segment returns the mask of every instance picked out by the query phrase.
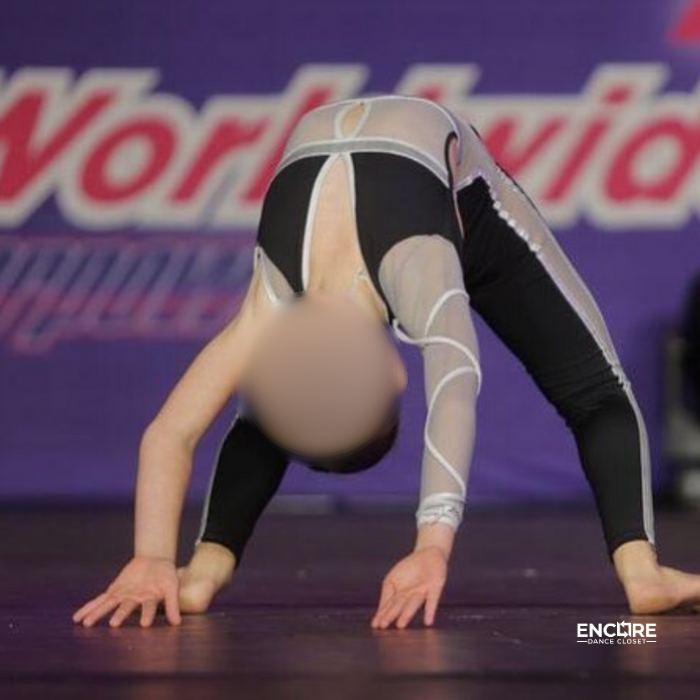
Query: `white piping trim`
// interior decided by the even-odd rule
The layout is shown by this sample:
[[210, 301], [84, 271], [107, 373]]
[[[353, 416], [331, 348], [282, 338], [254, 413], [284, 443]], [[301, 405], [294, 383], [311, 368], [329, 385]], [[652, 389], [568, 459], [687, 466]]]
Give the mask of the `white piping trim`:
[[467, 293], [464, 289], [455, 288], [445, 292], [435, 303], [428, 317], [423, 334], [427, 335], [432, 324], [435, 318], [442, 307], [449, 299], [455, 296], [463, 296], [469, 304], [469, 297]]
[[651, 544], [655, 544], [655, 537], [653, 503], [653, 495], [651, 479], [651, 472], [649, 448], [649, 442], [645, 423], [637, 402], [630, 388], [626, 387], [625, 392], [629, 399], [634, 411], [640, 433], [640, 458], [642, 462], [642, 494], [643, 506], [644, 528], [646, 534]]
[[378, 152], [404, 156], [423, 165], [435, 173], [444, 184], [449, 185], [449, 173], [445, 164], [435, 158], [427, 152], [409, 143], [388, 137], [362, 137], [354, 139], [327, 140], [308, 142], [294, 149], [285, 155], [275, 171], [275, 176], [291, 164], [311, 155], [335, 155], [340, 152]]
[[272, 284], [270, 280], [266, 262], [264, 256], [264, 252], [260, 246], [256, 246], [256, 252], [255, 259], [260, 270], [262, 284], [268, 299], [272, 305], [278, 305], [281, 301], [280, 297], [275, 292]]
[[311, 241], [316, 213], [320, 197], [321, 189], [324, 181], [330, 169], [335, 163], [338, 157], [337, 154], [329, 157], [322, 167], [317, 176], [313, 186], [309, 204], [303, 237], [302, 250], [302, 289], [306, 291], [309, 281], [309, 276]]
[[347, 153], [343, 153], [341, 157], [345, 163], [348, 180], [349, 191], [349, 195], [353, 219], [353, 224], [357, 232], [356, 200], [355, 175], [355, 170], [353, 161], [351, 155]]
[[466, 484], [463, 478], [439, 451], [431, 440], [429, 431], [430, 421], [434, 406], [438, 398], [440, 393], [449, 382], [461, 375], [474, 373], [472, 369], [468, 367], [461, 367], [454, 370], [443, 377], [434, 390], [428, 409], [424, 433], [424, 440], [427, 448], [434, 458], [453, 478], [457, 483], [459, 487], [463, 498], [466, 498]]
[[394, 319], [394, 329], [395, 333], [399, 339], [407, 344], [420, 347], [424, 345], [435, 344], [441, 343], [453, 347], [461, 352], [465, 355], [472, 365], [468, 370], [477, 376], [477, 394], [480, 392], [482, 383], [482, 374], [479, 362], [476, 357], [467, 346], [447, 336], [428, 336], [418, 339], [413, 339], [406, 335], [400, 328], [396, 319]]

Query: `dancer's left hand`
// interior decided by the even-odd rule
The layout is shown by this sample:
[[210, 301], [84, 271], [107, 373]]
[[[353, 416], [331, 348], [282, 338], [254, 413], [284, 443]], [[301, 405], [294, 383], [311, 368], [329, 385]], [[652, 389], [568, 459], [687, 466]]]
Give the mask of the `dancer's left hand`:
[[448, 564], [447, 555], [438, 547], [432, 546], [414, 552], [400, 561], [392, 568], [383, 581], [380, 602], [371, 624], [374, 629], [386, 629], [395, 623], [397, 628], [405, 629], [420, 609], [424, 608], [424, 625], [431, 626], [434, 622], [437, 608], [447, 578]]

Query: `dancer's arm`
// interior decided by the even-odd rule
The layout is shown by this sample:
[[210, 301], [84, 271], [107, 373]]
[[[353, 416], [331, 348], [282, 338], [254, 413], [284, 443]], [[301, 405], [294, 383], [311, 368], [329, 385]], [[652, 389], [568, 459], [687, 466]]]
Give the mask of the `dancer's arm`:
[[242, 314], [203, 349], [175, 387], [157, 416], [145, 432], [141, 444], [136, 496], [135, 537], [135, 556], [159, 558], [175, 562], [180, 515], [191, 472], [193, 454], [199, 441], [235, 390], [249, 346], [252, 324], [247, 316]]
[[418, 513], [418, 531], [414, 551], [394, 567], [385, 578], [378, 610], [373, 620], [373, 627], [385, 628], [394, 623], [404, 628], [421, 607], [425, 606], [424, 623], [432, 625], [445, 581], [455, 532], [461, 522], [475, 432], [475, 405], [480, 382], [477, 341], [471, 320], [468, 298], [464, 289], [458, 257], [451, 243], [438, 235], [410, 239], [399, 245], [384, 270], [383, 288], [401, 326], [408, 335], [404, 340], [419, 346], [423, 352], [428, 413], [425, 426], [421, 497]]
[[153, 621], [157, 605], [164, 600], [169, 621], [174, 625], [179, 622], [175, 563], [179, 525], [185, 495], [191, 473], [193, 453], [200, 439], [233, 393], [240, 379], [267, 310], [258, 280], [255, 276], [238, 316], [213, 340], [202, 350], [177, 384], [157, 416], [144, 433], [140, 449], [136, 499], [134, 557], [105, 592], [82, 607], [74, 616], [74, 621], [89, 626], [116, 610], [109, 623], [116, 627], [141, 606], [141, 624], [148, 627]]

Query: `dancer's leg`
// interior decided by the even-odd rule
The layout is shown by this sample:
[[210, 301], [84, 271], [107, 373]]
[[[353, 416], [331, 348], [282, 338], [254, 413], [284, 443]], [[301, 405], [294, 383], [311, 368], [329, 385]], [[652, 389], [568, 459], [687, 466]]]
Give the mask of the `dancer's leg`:
[[506, 212], [499, 189], [515, 187], [505, 180], [490, 187], [481, 179], [459, 192], [458, 201], [466, 230], [464, 252], [465, 283], [473, 306], [523, 364], [545, 396], [554, 405], [574, 434], [585, 473], [593, 489], [610, 553], [629, 540], [654, 540], [647, 438], [644, 423], [597, 306], [550, 233], [524, 196], [519, 195]]
[[595, 301], [529, 200], [508, 177], [495, 170], [489, 183], [480, 178], [458, 192], [458, 204], [465, 228], [464, 265], [466, 286], [473, 306], [523, 364], [545, 396], [556, 407], [575, 437], [585, 474], [593, 490], [608, 547], [633, 612], [652, 613], [700, 603], [700, 577], [659, 566], [653, 546], [654, 530], [648, 443], [643, 420]]
[[203, 513], [201, 532], [193, 557], [187, 566], [180, 570], [180, 604], [183, 612], [205, 612], [214, 596], [230, 581], [235, 567], [239, 564], [246, 545], [261, 514], [279, 487], [289, 462], [283, 452], [275, 445], [252, 423], [236, 418], [221, 446]]

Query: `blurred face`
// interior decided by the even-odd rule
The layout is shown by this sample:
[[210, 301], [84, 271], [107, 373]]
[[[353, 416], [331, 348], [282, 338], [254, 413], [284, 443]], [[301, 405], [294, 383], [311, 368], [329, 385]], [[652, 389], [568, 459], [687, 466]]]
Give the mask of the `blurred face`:
[[240, 390], [262, 430], [277, 444], [293, 453], [315, 457], [325, 457], [351, 451], [363, 445], [385, 427], [388, 418], [407, 382], [406, 370], [397, 351], [381, 323], [356, 303], [343, 297], [314, 293], [286, 305], [272, 317], [262, 334]]

